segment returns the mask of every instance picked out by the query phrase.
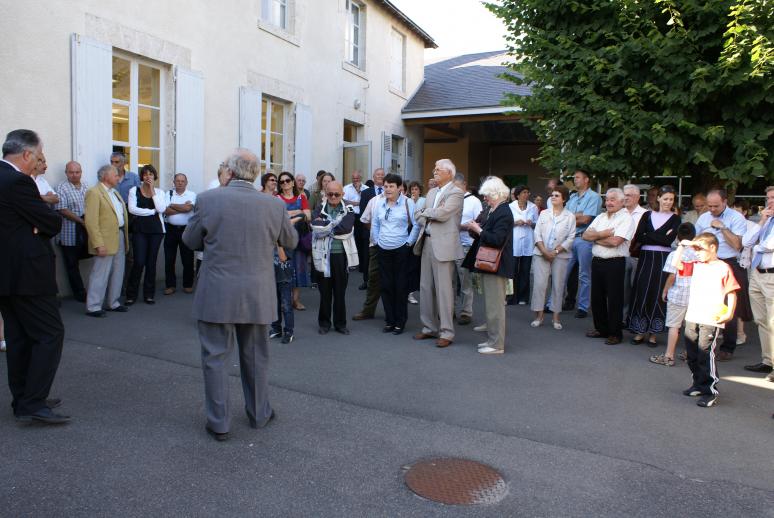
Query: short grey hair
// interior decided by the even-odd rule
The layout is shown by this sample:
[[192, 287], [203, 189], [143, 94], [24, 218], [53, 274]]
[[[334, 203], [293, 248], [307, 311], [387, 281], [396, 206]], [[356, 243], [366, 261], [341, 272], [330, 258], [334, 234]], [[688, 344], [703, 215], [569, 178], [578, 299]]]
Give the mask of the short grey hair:
[[5, 141], [2, 147], [2, 151], [3, 157], [21, 154], [23, 151], [37, 148], [40, 144], [40, 139], [35, 131], [24, 129], [18, 129], [12, 131], [7, 134]]
[[452, 176], [456, 176], [456, 166], [450, 159], [444, 158], [436, 161], [435, 166], [438, 167], [449, 170], [451, 172]]
[[111, 153], [110, 157], [111, 161], [114, 158], [119, 158], [124, 162], [128, 161], [127, 160], [125, 153], [118, 151], [116, 151]]
[[226, 166], [233, 174], [235, 179], [243, 180], [254, 183], [259, 174], [258, 157], [250, 150], [243, 148], [236, 148], [226, 161]]
[[186, 181], [188, 180], [186, 174], [178, 172], [173, 175], [173, 181], [179, 176], [181, 176], [186, 179]]
[[111, 170], [118, 172], [117, 171], [115, 167], [109, 164], [100, 167], [97, 172], [97, 178], [100, 182], [102, 180], [105, 174], [106, 174]]
[[467, 183], [466, 179], [464, 174], [460, 172], [457, 172], [454, 177], [453, 181], [456, 183]]
[[479, 190], [479, 194], [496, 200], [505, 200], [509, 198], [510, 194], [510, 190], [500, 178], [495, 176], [491, 176], [484, 181]]
[[638, 195], [640, 192], [640, 188], [636, 185], [632, 184], [628, 184], [623, 186], [622, 191], [624, 192], [632, 190], [637, 191]]
[[616, 195], [619, 199], [623, 199], [624, 197], [624, 192], [622, 189], [618, 188], [609, 188], [606, 193], [606, 197], [608, 195]]

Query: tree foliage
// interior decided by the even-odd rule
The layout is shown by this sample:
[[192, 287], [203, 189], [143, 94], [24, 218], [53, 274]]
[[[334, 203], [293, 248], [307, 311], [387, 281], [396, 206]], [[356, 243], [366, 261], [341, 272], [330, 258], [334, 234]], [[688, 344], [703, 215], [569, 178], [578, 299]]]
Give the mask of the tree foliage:
[[669, 174], [710, 177], [730, 185], [751, 184], [758, 175], [774, 179], [774, 90], [771, 77], [774, 70], [774, 0], [501, 0], [486, 5], [507, 25], [509, 54], [514, 58], [507, 79], [531, 86], [532, 96], [509, 95], [503, 103], [519, 107], [542, 143], [540, 161], [548, 169], [586, 168], [602, 179]]

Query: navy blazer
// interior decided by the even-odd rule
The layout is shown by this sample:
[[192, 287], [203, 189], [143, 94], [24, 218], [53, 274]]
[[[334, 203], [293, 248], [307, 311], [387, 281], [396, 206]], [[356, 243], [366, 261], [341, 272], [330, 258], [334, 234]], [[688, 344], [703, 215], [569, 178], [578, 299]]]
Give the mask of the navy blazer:
[[474, 241], [463, 262], [463, 266], [471, 271], [478, 271], [484, 274], [492, 274], [488, 272], [481, 272], [475, 268], [475, 260], [479, 247], [483, 245], [503, 250], [496, 275], [508, 278], [512, 277], [514, 269], [514, 261], [512, 245], [513, 227], [514, 220], [512, 212], [508, 204], [504, 202], [497, 206], [493, 211], [489, 211], [487, 218], [483, 224], [481, 234]]
[[55, 271], [55, 256], [50, 240], [61, 231], [62, 217], [42, 200], [34, 180], [29, 176], [19, 172], [6, 162], [0, 162], [0, 296], [20, 295], [24, 296], [55, 295], [57, 291]]

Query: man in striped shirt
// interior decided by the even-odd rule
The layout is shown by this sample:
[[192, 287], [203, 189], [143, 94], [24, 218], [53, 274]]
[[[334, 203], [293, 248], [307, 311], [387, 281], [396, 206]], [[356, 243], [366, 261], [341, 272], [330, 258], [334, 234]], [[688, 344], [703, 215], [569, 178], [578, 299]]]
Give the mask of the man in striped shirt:
[[60, 199], [55, 208], [63, 216], [62, 230], [57, 239], [61, 248], [69, 283], [75, 300], [85, 303], [86, 297], [86, 292], [79, 268], [79, 260], [88, 257], [87, 246], [87, 235], [83, 218], [84, 212], [84, 199], [88, 186], [81, 181], [82, 171], [81, 165], [76, 161], [66, 163], [65, 172], [67, 180], [58, 185], [56, 191]]

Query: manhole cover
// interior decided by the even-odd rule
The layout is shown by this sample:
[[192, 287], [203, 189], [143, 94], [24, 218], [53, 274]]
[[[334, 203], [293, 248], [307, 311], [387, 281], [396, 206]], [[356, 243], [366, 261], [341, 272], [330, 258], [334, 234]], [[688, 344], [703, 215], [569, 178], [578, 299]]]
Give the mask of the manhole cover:
[[501, 500], [507, 494], [507, 486], [501, 475], [492, 468], [481, 463], [469, 460], [452, 458], [437, 458], [422, 461], [410, 466], [405, 474], [405, 482], [412, 491], [423, 498], [446, 504], [453, 505], [492, 504]]

